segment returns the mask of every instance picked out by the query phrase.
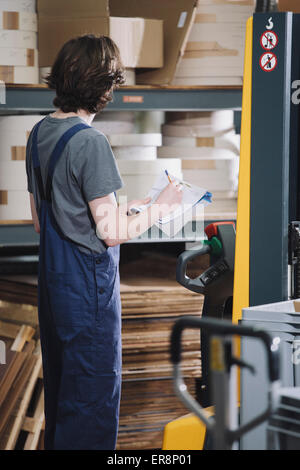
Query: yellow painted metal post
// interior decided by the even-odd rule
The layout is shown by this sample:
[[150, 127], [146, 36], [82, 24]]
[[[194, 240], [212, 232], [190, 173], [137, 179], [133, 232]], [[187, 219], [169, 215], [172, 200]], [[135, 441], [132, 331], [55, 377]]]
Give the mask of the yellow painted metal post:
[[249, 306], [249, 280], [250, 258], [250, 187], [251, 165], [251, 116], [252, 94], [252, 54], [253, 32], [253, 16], [247, 20], [244, 72], [242, 111], [240, 163], [239, 178], [238, 200], [236, 236], [235, 263], [233, 303], [233, 323], [237, 323], [241, 316], [242, 309]]

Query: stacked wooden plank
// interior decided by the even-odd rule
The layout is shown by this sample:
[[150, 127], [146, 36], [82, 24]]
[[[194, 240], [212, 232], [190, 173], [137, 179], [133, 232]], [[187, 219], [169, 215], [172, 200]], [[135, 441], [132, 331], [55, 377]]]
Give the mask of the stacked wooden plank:
[[253, 14], [255, 6], [255, 0], [199, 0], [195, 20], [190, 32], [183, 57], [179, 60], [173, 82], [174, 85], [209, 85], [214, 86], [223, 85], [242, 85], [243, 79], [243, 70], [246, 24], [248, 18]]
[[6, 83], [27, 84], [35, 84], [39, 83], [38, 55], [37, 44], [37, 21], [36, 4], [35, 0], [0, 0], [0, 80]]
[[[0, 372], [0, 449], [7, 450], [13, 450], [16, 446], [21, 432], [25, 423], [27, 411], [41, 371], [42, 363], [40, 345], [39, 341], [33, 339], [36, 331], [33, 327], [25, 324], [21, 325], [0, 321], [0, 343], [5, 345], [5, 355], [2, 361]], [[37, 410], [40, 426], [31, 429], [26, 438], [22, 448], [32, 450], [36, 448], [38, 443], [42, 424], [44, 419], [43, 414], [43, 399], [41, 395]]]
[[[172, 366], [169, 359], [169, 342], [172, 326], [178, 317], [184, 315], [201, 315], [202, 305], [202, 297], [181, 287], [174, 281], [165, 281], [161, 278], [142, 278], [127, 278], [121, 286], [123, 330], [123, 379], [118, 442], [118, 449], [146, 449], [161, 448], [164, 425], [169, 421], [185, 414], [186, 409], [174, 394], [172, 376]], [[191, 393], [195, 394], [195, 376], [199, 377], [201, 373], [199, 332], [188, 330], [183, 334], [183, 348], [182, 371]]]
[[[128, 263], [121, 267], [121, 285], [123, 340], [123, 377], [118, 444], [118, 449], [148, 449], [161, 448], [164, 428], [167, 422], [186, 414], [186, 409], [176, 397], [173, 389], [172, 366], [169, 360], [169, 339], [172, 326], [178, 317], [184, 315], [201, 315], [203, 299], [200, 295], [190, 292], [177, 284], [174, 277], [176, 258], [152, 254], [151, 256]], [[11, 415], [10, 427], [6, 429], [6, 438], [19, 449], [35, 448], [42, 449], [43, 420], [41, 379], [37, 373], [38, 366], [36, 362], [18, 404]], [[27, 301], [36, 305], [33, 290], [37, 280], [21, 278], [13, 277], [5, 282], [9, 283], [9, 299], [21, 303], [17, 305], [6, 301], [0, 301], [0, 317], [8, 318], [13, 315], [14, 322], [18, 322], [25, 317], [31, 325], [37, 325], [36, 307], [21, 304], [26, 284], [32, 291]], [[183, 337], [183, 355], [182, 368], [185, 379], [191, 393], [195, 395], [195, 377], [201, 376], [200, 345], [199, 331], [187, 330]], [[188, 273], [191, 277], [197, 275], [207, 266], [207, 259], [193, 263]], [[10, 432], [16, 420], [15, 428], [19, 431], [17, 441], [15, 435]], [[18, 291], [20, 298], [12, 292]]]

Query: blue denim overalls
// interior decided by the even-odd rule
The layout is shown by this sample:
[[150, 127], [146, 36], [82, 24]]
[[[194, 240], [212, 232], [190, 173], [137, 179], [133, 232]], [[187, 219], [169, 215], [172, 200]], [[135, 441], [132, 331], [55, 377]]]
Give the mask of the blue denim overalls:
[[121, 384], [121, 314], [119, 268], [119, 247], [108, 247], [103, 254], [85, 254], [61, 232], [54, 218], [51, 203], [52, 180], [56, 165], [65, 147], [72, 136], [90, 126], [79, 124], [71, 128], [60, 138], [50, 158], [46, 185], [43, 184], [38, 153], [37, 138], [41, 120], [34, 128], [32, 136], [32, 159], [41, 201], [39, 213], [40, 231], [40, 251], [38, 296], [39, 318], [43, 363], [45, 398], [45, 449], [67, 449], [110, 450], [115, 449], [118, 425]]

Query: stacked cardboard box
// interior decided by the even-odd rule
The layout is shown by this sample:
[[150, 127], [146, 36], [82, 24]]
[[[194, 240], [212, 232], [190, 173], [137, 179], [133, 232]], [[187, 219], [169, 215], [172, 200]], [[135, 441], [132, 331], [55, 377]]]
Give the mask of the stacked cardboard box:
[[39, 82], [38, 58], [37, 43], [37, 16], [35, 8], [35, 0], [0, 0], [0, 80], [6, 83], [27, 84], [35, 84]]
[[108, 0], [100, 0], [96, 2], [92, 0], [72, 0], [72, 3], [68, 0], [38, 0], [39, 26], [39, 56], [41, 69], [41, 78], [50, 70], [45, 68], [51, 67], [57, 54], [64, 43], [72, 38], [86, 34], [103, 35], [109, 36], [115, 41], [119, 48], [123, 64], [128, 70], [128, 79], [127, 84], [135, 84], [134, 68], [158, 68], [163, 66], [163, 24], [161, 20], [153, 19], [119, 17], [110, 14], [110, 5]]
[[162, 127], [163, 139], [163, 146], [158, 149], [158, 156], [164, 158], [181, 158], [183, 178], [188, 182], [207, 189], [213, 193], [213, 203], [205, 208], [205, 214], [219, 214], [224, 216], [228, 214], [235, 214], [237, 203], [237, 194], [239, 162], [239, 138], [234, 129], [234, 112], [226, 109], [225, 111], [203, 112], [189, 112], [167, 113], [166, 122]]
[[176, 65], [178, 58], [183, 52], [185, 42], [195, 15], [195, 0], [132, 0], [128, 1], [120, 0], [110, 0], [109, 4], [111, 15], [119, 17], [142, 17], [148, 19], [155, 19], [163, 21], [164, 48], [164, 63], [162, 68], [149, 70], [137, 69], [137, 84], [158, 85], [170, 85], [174, 76]]
[[255, 6], [255, 0], [199, 0], [195, 21], [190, 32], [183, 57], [179, 60], [173, 82], [174, 85], [242, 85], [246, 24], [248, 18], [252, 16]]
[[300, 13], [300, 5], [298, 0], [279, 0], [278, 3], [279, 11], [291, 11], [295, 13]]

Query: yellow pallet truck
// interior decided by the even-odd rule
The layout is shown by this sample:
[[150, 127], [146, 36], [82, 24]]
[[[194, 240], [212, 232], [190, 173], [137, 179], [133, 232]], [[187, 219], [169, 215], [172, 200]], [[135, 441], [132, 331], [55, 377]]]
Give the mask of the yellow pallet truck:
[[[179, 398], [194, 414], [206, 428], [208, 437], [206, 449], [213, 450], [238, 450], [239, 438], [273, 416], [278, 408], [278, 399], [280, 395], [279, 364], [279, 347], [278, 338], [273, 338], [266, 331], [241, 325], [233, 325], [231, 322], [212, 318], [199, 318], [191, 316], [183, 317], [176, 322], [173, 328], [171, 338], [171, 359], [174, 369], [174, 387]], [[251, 372], [255, 374], [255, 366], [242, 361], [234, 355], [234, 336], [256, 338], [263, 342], [268, 360], [268, 372], [269, 386], [267, 407], [257, 416], [240, 426], [238, 422], [238, 410], [236, 396], [236, 366], [249, 368]], [[199, 329], [209, 337], [209, 347], [212, 397], [214, 404], [214, 415], [209, 414], [193, 397], [188, 391], [180, 369], [181, 353], [181, 337], [185, 328]], [[197, 431], [196, 426], [193, 431]]]
[[[201, 247], [183, 252], [179, 257], [177, 261], [176, 277], [178, 282], [185, 287], [204, 296], [202, 315], [204, 319], [217, 318], [223, 320], [231, 320], [232, 314], [232, 305], [235, 247], [235, 224], [231, 222], [218, 222], [208, 225], [205, 229], [207, 239]], [[195, 415], [188, 415], [169, 423], [165, 428], [164, 434], [163, 449], [176, 450], [180, 449], [191, 450], [197, 450], [205, 447], [206, 436], [206, 428]], [[201, 366], [202, 373], [201, 378], [196, 378], [196, 393], [198, 402], [206, 409], [206, 414], [213, 414], [212, 400], [210, 382], [210, 341], [205, 331], [201, 331], [200, 335], [201, 345]], [[189, 262], [194, 259], [209, 254], [210, 258], [210, 267], [194, 280], [187, 276], [187, 267]]]

